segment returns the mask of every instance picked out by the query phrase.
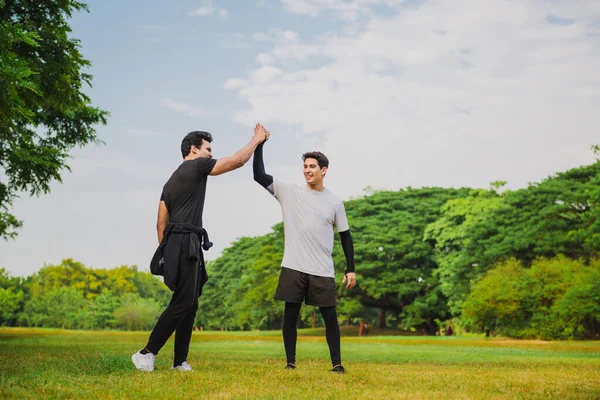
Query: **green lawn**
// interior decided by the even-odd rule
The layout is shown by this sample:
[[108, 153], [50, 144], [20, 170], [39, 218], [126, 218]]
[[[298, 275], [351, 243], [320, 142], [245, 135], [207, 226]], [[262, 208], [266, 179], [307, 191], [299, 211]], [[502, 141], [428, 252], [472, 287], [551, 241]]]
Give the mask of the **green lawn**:
[[348, 373], [344, 375], [331, 374], [326, 341], [312, 330], [300, 331], [296, 371], [284, 370], [285, 360], [280, 332], [194, 332], [189, 360], [195, 371], [189, 373], [169, 370], [172, 359], [172, 340], [167, 344], [157, 359], [155, 373], [145, 373], [135, 370], [129, 356], [145, 344], [148, 332], [99, 332], [1, 328], [0, 333], [0, 398], [163, 398], [176, 399], [197, 398], [228, 399], [232, 398], [291, 399], [394, 399], [435, 398], [455, 399], [470, 398], [493, 399], [523, 398], [558, 399], [579, 398], [600, 399], [600, 342], [558, 342], [522, 341], [476, 337], [408, 337], [404, 336], [342, 337], [342, 355]]

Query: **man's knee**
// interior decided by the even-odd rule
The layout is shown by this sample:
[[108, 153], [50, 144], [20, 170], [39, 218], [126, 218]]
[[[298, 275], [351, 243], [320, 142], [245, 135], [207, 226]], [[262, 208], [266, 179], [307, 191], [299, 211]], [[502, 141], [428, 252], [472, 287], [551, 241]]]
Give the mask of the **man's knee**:
[[190, 307], [189, 309], [189, 313], [195, 315], [198, 309], [198, 303], [197, 298]]
[[182, 303], [182, 307], [183, 307], [186, 313], [194, 313], [197, 311], [198, 307], [198, 299], [195, 297], [190, 296], [190, 297], [185, 299]]
[[177, 313], [186, 314], [191, 312], [195, 313], [198, 308], [198, 303], [197, 298], [189, 296], [184, 297], [180, 296], [177, 301], [173, 302], [170, 306], [173, 312]]
[[323, 317], [324, 321], [337, 321], [337, 318], [336, 307], [321, 307], [320, 309], [322, 317]]
[[296, 303], [286, 302], [284, 312], [284, 319], [285, 317], [292, 318], [297, 318], [300, 312], [300, 311], [302, 304], [300, 303]]

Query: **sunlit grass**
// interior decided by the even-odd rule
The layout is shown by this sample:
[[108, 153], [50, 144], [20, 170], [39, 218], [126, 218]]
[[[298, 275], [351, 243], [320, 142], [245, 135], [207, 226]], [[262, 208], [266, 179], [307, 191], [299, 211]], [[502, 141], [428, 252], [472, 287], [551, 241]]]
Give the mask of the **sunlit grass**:
[[467, 398], [495, 399], [514, 398], [600, 398], [600, 342], [561, 342], [521, 341], [475, 337], [408, 337], [390, 336], [342, 337], [342, 356], [349, 373], [340, 376], [331, 373], [327, 347], [322, 330], [302, 330], [298, 346], [298, 370], [283, 370], [285, 360], [280, 332], [194, 332], [189, 361], [196, 371], [185, 373], [169, 370], [172, 360], [172, 340], [167, 344], [157, 359], [156, 370], [153, 374], [136, 371], [130, 361], [130, 355], [144, 345], [148, 336], [148, 332], [93, 332], [38, 329], [0, 329], [0, 398], [196, 398], [235, 399], [250, 398], [272, 399], [291, 398], [297, 399], [326, 398], [338, 399]]

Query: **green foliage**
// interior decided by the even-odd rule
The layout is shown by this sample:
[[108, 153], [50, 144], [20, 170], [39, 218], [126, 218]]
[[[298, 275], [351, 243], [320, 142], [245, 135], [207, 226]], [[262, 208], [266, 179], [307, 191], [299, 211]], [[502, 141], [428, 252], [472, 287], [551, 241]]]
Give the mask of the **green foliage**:
[[16, 318], [17, 311], [20, 309], [20, 304], [23, 298], [23, 291], [15, 291], [12, 289], [7, 289], [0, 287], [0, 323], [4, 324]]
[[283, 225], [279, 224], [274, 227], [272, 232], [264, 236], [253, 238], [241, 238], [223, 252], [222, 256], [208, 265], [209, 280], [199, 301], [198, 324], [207, 328], [228, 330], [233, 329], [276, 329], [280, 328], [283, 315], [283, 305], [273, 299], [278, 280], [280, 265], [283, 254]]
[[59, 265], [50, 265], [41, 269], [34, 275], [26, 279], [10, 277], [5, 269], [0, 269], [0, 305], [2, 309], [0, 316], [0, 323], [40, 327], [57, 327], [71, 329], [147, 329], [156, 321], [156, 317], [168, 303], [172, 293], [159, 279], [147, 272], [139, 272], [136, 266], [122, 266], [108, 270], [87, 268], [81, 263], [67, 258]]
[[426, 229], [426, 239], [435, 241], [437, 257], [440, 266], [439, 274], [443, 292], [448, 296], [454, 315], [460, 315], [462, 301], [469, 292], [471, 282], [479, 280], [490, 268], [513, 257], [528, 266], [538, 257], [554, 257], [561, 254], [571, 259], [579, 259], [588, 262], [597, 255], [600, 249], [600, 161], [591, 165], [572, 169], [520, 190], [504, 192], [500, 195], [493, 191], [474, 190], [466, 199], [453, 200], [444, 206], [441, 218]]
[[[433, 243], [424, 239], [424, 231], [427, 225], [432, 223], [439, 217], [441, 207], [450, 200], [463, 197], [468, 194], [468, 189], [453, 189], [433, 188], [413, 189], [409, 188], [397, 192], [381, 191], [360, 199], [352, 200], [346, 203], [346, 210], [355, 242], [355, 258], [358, 269], [358, 282], [356, 288], [347, 292], [346, 296], [358, 299], [364, 307], [378, 308], [383, 311], [379, 323], [382, 328], [384, 311], [388, 311], [403, 320], [403, 326], [431, 334], [437, 330], [436, 319], [445, 318], [448, 312], [445, 298], [438, 289], [439, 284], [435, 272], [437, 265], [434, 255]], [[345, 260], [340, 244], [336, 243], [334, 259], [338, 271], [345, 269]]]
[[[143, 273], [134, 268], [135, 273], [132, 280], [135, 287], [141, 298], [152, 299], [156, 301], [162, 308], [166, 308], [171, 299], [172, 293], [162, 281], [162, 280], [149, 273]], [[113, 291], [117, 296], [121, 293], [126, 293], [123, 291], [121, 292], [113, 290]], [[112, 275], [113, 269], [107, 271], [107, 275]]]
[[0, 237], [11, 238], [16, 237], [16, 230], [23, 225], [10, 211], [13, 201], [19, 192], [29, 192], [32, 196], [50, 192], [50, 183], [55, 180], [61, 181], [61, 174], [66, 168], [70, 150], [74, 147], [98, 142], [94, 126], [106, 123], [107, 112], [91, 106], [90, 99], [83, 93], [83, 84], [90, 85], [92, 76], [84, 70], [91, 65], [80, 53], [80, 42], [71, 36], [71, 30], [67, 21], [74, 11], [88, 10], [85, 4], [72, 0], [49, 0], [42, 3], [32, 0], [1, 0], [0, 5], [0, 108], [0, 211]]
[[520, 262], [513, 259], [501, 264], [488, 272], [484, 278], [475, 284], [464, 303], [463, 318], [476, 328], [487, 331], [494, 330], [498, 327], [515, 327], [522, 328], [525, 321], [524, 312], [521, 308], [527, 293], [526, 281], [524, 278], [525, 272]]
[[0, 288], [7, 288], [9, 287], [11, 283], [11, 279], [9, 274], [8, 271], [4, 268], [0, 268]]
[[[65, 286], [70, 286], [78, 290], [83, 294], [85, 298], [92, 299], [99, 295], [103, 289], [107, 289], [119, 296], [129, 293], [137, 293], [138, 289], [135, 285], [135, 278], [137, 274], [137, 267], [122, 266], [108, 270], [86, 268], [83, 264], [70, 259], [64, 259], [60, 265], [49, 265], [39, 270], [33, 277], [31, 291], [34, 296], [52, 289]], [[144, 282], [137, 279], [140, 283], [144, 284]]]
[[52, 289], [37, 296], [30, 299], [25, 305], [24, 310], [20, 317], [20, 321], [27, 326], [40, 327], [57, 327], [71, 329], [82, 327], [83, 323], [83, 309], [86, 302], [81, 292], [72, 287], [65, 286]]
[[600, 261], [596, 260], [592, 265], [574, 277], [571, 287], [568, 288], [560, 300], [555, 303], [553, 310], [562, 327], [561, 337], [581, 339], [600, 339]]
[[160, 304], [152, 299], [144, 299], [136, 295], [127, 295], [123, 300], [121, 306], [114, 311], [114, 317], [118, 324], [127, 330], [150, 330], [154, 325], [158, 317], [162, 311]]
[[560, 256], [555, 258], [535, 260], [529, 268], [522, 263], [513, 259], [499, 265], [491, 270], [479, 281], [475, 283], [464, 303], [463, 318], [473, 328], [480, 330], [494, 330], [498, 333], [514, 337], [550, 339], [583, 338], [600, 338], [600, 262], [596, 261], [589, 265]]
[[448, 304], [453, 314], [460, 314], [462, 300], [470, 288], [469, 284], [479, 266], [477, 258], [465, 249], [477, 248], [474, 232], [480, 235], [486, 235], [486, 221], [490, 213], [503, 206], [503, 198], [494, 190], [475, 189], [469, 192], [468, 196], [450, 200], [442, 206], [440, 216], [437, 220], [426, 227], [424, 234], [424, 239], [435, 244], [435, 258], [439, 267], [435, 273], [439, 278], [442, 292], [448, 299]]
[[119, 321], [115, 317], [115, 313], [119, 306], [120, 300], [113, 292], [105, 288], [99, 295], [89, 302], [88, 318], [86, 319], [84, 327], [87, 329], [107, 329], [119, 327]]

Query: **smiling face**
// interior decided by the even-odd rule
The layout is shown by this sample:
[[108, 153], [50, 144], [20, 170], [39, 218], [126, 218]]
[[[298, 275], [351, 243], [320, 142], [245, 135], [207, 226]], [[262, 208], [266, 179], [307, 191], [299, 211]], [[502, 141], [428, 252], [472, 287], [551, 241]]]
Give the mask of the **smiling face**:
[[323, 185], [323, 180], [327, 171], [327, 167], [320, 168], [317, 159], [311, 158], [306, 158], [304, 161], [304, 174], [305, 180], [308, 185], [312, 187], [319, 187]]

